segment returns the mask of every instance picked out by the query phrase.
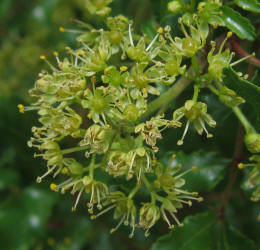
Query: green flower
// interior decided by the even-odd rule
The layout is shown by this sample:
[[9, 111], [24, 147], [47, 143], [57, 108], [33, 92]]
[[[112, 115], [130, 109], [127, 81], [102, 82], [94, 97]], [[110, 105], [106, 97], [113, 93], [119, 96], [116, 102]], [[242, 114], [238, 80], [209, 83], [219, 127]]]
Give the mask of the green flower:
[[105, 69], [105, 75], [102, 76], [102, 80], [103, 82], [108, 84], [114, 87], [119, 87], [121, 85], [125, 84], [127, 79], [129, 75], [128, 72], [126, 72], [122, 73], [122, 71], [118, 71], [115, 66], [112, 66]]
[[193, 123], [194, 127], [200, 136], [205, 130], [206, 134], [207, 134], [207, 138], [211, 138], [212, 134], [208, 133], [207, 128], [206, 130], [205, 123], [206, 123], [211, 127], [215, 127], [216, 123], [212, 118], [207, 112], [207, 105], [201, 102], [196, 102], [192, 100], [189, 100], [185, 102], [184, 106], [174, 111], [173, 116], [173, 121], [175, 122], [179, 122], [184, 116], [187, 120], [187, 122], [185, 128], [184, 133], [182, 137], [177, 143], [178, 145], [182, 145], [183, 143], [184, 138], [188, 130], [190, 123]]
[[245, 143], [247, 147], [248, 150], [252, 153], [260, 153], [260, 134], [254, 133], [248, 133], [245, 137]]
[[159, 33], [157, 34], [147, 47], [146, 46], [146, 41], [145, 37], [141, 37], [136, 45], [134, 45], [134, 41], [132, 36], [132, 32], [131, 29], [132, 23], [130, 23], [129, 26], [129, 39], [125, 39], [124, 47], [124, 51], [131, 60], [139, 62], [149, 61], [156, 57], [159, 51], [159, 47], [161, 46], [156, 46], [154, 49], [153, 46], [159, 35]]
[[228, 38], [231, 37], [232, 33], [230, 32], [228, 32], [226, 38], [222, 43], [217, 54], [213, 54], [215, 51], [215, 43], [213, 42], [211, 42], [212, 48], [207, 57], [209, 65], [208, 68], [209, 75], [214, 79], [219, 80], [217, 81], [222, 81], [222, 74], [223, 68], [229, 66], [234, 55], [235, 54], [231, 53], [229, 49], [228, 49], [223, 52], [222, 51], [225, 43]]
[[160, 210], [158, 206], [152, 203], [146, 203], [141, 207], [140, 211], [139, 222], [139, 226], [145, 229], [146, 230], [145, 235], [148, 236], [149, 236], [149, 230], [160, 218]]
[[201, 28], [198, 23], [196, 29], [192, 24], [188, 23], [187, 24], [189, 27], [190, 31], [190, 35], [189, 35], [184, 26], [183, 21], [180, 17], [179, 21], [183, 34], [184, 32], [185, 38], [180, 38], [176, 37], [174, 41], [169, 33], [170, 29], [169, 27], [168, 32], [167, 34], [166, 32], [166, 36], [169, 40], [170, 38], [171, 45], [176, 54], [181, 54], [182, 56], [189, 57], [193, 57], [197, 52], [199, 50], [204, 47], [206, 41], [207, 33], [205, 33], [205, 31], [201, 29]]
[[89, 109], [89, 112], [88, 117], [94, 121], [96, 123], [102, 123], [100, 116], [102, 117], [104, 123], [106, 123], [105, 115], [109, 110], [109, 106], [111, 99], [106, 93], [106, 89], [102, 87], [98, 87], [100, 88], [97, 88], [92, 91], [88, 88], [84, 93], [85, 99], [81, 100], [81, 105], [85, 108]]

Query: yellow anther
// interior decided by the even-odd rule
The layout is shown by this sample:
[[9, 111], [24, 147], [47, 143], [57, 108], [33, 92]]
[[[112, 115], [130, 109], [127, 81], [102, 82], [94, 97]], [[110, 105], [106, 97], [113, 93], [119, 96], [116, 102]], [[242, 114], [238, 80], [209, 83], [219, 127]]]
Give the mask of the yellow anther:
[[61, 32], [65, 32], [65, 29], [62, 27], [60, 27], [59, 30]]
[[172, 154], [171, 158], [174, 160], [176, 158], [176, 154]]
[[17, 106], [18, 108], [20, 113], [24, 114], [24, 105], [22, 104], [18, 104]]
[[227, 36], [228, 38], [232, 36], [232, 32], [229, 31], [227, 34]]
[[181, 140], [180, 139], [177, 143], [178, 147], [179, 146], [183, 145], [183, 141]]
[[41, 60], [45, 60], [46, 58], [46, 56], [42, 55], [40, 57]]
[[143, 94], [147, 94], [147, 89], [145, 88], [143, 88], [142, 91]]
[[83, 51], [81, 50], [80, 50], [75, 53], [78, 55], [83, 55]]
[[47, 239], [47, 243], [49, 246], [53, 246], [55, 242], [55, 240], [54, 239], [50, 237], [50, 238]]
[[192, 171], [197, 171], [199, 169], [195, 166], [192, 166]]
[[71, 244], [71, 239], [69, 237], [65, 237], [64, 239], [64, 243], [68, 245]]
[[121, 66], [120, 68], [120, 72], [121, 70], [123, 72], [128, 70], [128, 67], [126, 66]]
[[106, 124], [105, 129], [109, 129], [110, 127], [110, 125], [108, 124]]
[[61, 171], [62, 174], [67, 174], [68, 173], [68, 169], [67, 168], [63, 168]]
[[240, 163], [237, 165], [239, 169], [243, 169], [244, 168], [244, 164], [242, 163]]
[[92, 119], [92, 113], [90, 113], [87, 115], [89, 119]]
[[57, 57], [58, 56], [58, 52], [54, 51], [56, 52], [53, 52], [53, 55]]
[[154, 166], [155, 165], [157, 164], [157, 160], [155, 159], [154, 158], [152, 162]]
[[207, 134], [207, 138], [212, 138], [213, 136], [213, 134], [209, 133]]
[[57, 185], [54, 183], [52, 183], [50, 185], [50, 189], [53, 191], [57, 191], [55, 192], [59, 191], [57, 189]]
[[162, 27], [159, 27], [157, 31], [159, 34], [163, 34], [164, 30]]
[[252, 54], [252, 57], [255, 57], [256, 55], [256, 53], [254, 51]]
[[188, 204], [190, 206], [192, 206], [192, 203], [189, 199]]
[[205, 199], [202, 197], [198, 197], [198, 201], [201, 202]]
[[89, 218], [93, 219], [96, 219], [96, 215], [93, 215]]

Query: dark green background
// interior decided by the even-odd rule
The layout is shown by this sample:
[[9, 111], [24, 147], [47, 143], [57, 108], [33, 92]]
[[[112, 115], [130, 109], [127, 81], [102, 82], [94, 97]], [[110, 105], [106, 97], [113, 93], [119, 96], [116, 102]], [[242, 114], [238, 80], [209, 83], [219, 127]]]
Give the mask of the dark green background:
[[[41, 68], [47, 69], [46, 65], [39, 59], [40, 55], [45, 55], [55, 64], [53, 52], [57, 51], [63, 56], [65, 46], [77, 47], [73, 33], [59, 33], [59, 27], [74, 28], [75, 24], [69, 18], [74, 18], [100, 25], [99, 20], [88, 16], [83, 0], [0, 0], [0, 7], [0, 194], [0, 249], [7, 250], [44, 249], [120, 249], [149, 249], [156, 240], [169, 232], [164, 222], [160, 222], [153, 228], [149, 238], [144, 238], [142, 230], [137, 230], [134, 239], [129, 239], [127, 229], [122, 227], [113, 235], [109, 235], [109, 229], [116, 223], [112, 218], [112, 214], [107, 214], [94, 221], [90, 221], [86, 206], [86, 200], [82, 199], [78, 210], [72, 214], [71, 207], [76, 198], [68, 194], [63, 195], [49, 191], [50, 177], [44, 183], [36, 184], [36, 177], [45, 172], [45, 162], [33, 156], [34, 151], [26, 146], [27, 141], [30, 137], [32, 124], [37, 124], [37, 116], [33, 113], [19, 114], [16, 105], [20, 103], [28, 104], [31, 100], [27, 92], [33, 85]], [[187, 188], [196, 189], [206, 198], [204, 203], [196, 204], [191, 208], [185, 208], [177, 215], [182, 219], [187, 215], [201, 214], [185, 219], [186, 226], [159, 240], [151, 249], [184, 249], [189, 250], [220, 249], [255, 249], [250, 237], [260, 247], [260, 223], [255, 220], [260, 210], [260, 205], [250, 202], [248, 194], [239, 188], [244, 176], [239, 172], [227, 210], [225, 223], [218, 222], [211, 224], [215, 219], [216, 215], [209, 212], [219, 207], [230, 173], [230, 164], [233, 154], [238, 124], [237, 120], [225, 106], [206, 90], [199, 98], [208, 104], [209, 111], [218, 122], [218, 126], [214, 132], [215, 136], [212, 140], [206, 140], [190, 130], [183, 147], [179, 148], [173, 143], [181, 134], [181, 130], [169, 130], [165, 132], [165, 137], [160, 143], [159, 155], [167, 162], [171, 154], [180, 148], [183, 152], [177, 153], [177, 159], [186, 169], [195, 164], [199, 167], [198, 175], [194, 174], [187, 177]], [[142, 31], [151, 37], [155, 32], [156, 22], [162, 25], [170, 24], [173, 28], [175, 36], [180, 34], [177, 25], [177, 16], [170, 15], [166, 10], [167, 0], [115, 0], [112, 6], [112, 14], [124, 14], [135, 20], [135, 30]], [[177, 101], [171, 104], [171, 110], [182, 105], [192, 92], [192, 88], [188, 88]], [[203, 232], [186, 244], [185, 242], [204, 226], [210, 230]], [[252, 108], [245, 105], [244, 110], [253, 117]], [[243, 159], [247, 159], [247, 151]]]

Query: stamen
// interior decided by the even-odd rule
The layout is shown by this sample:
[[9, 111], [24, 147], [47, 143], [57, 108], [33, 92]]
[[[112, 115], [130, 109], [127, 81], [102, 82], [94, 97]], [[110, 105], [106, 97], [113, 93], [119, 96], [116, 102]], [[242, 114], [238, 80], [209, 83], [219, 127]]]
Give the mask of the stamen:
[[175, 213], [171, 212], [169, 213], [171, 214], [173, 218], [176, 222], [178, 225], [178, 226], [182, 227], [183, 225], [183, 223], [180, 223], [178, 219], [174, 214]]
[[45, 61], [48, 65], [53, 71], [56, 71], [56, 68], [45, 58], [47, 57], [43, 55], [39, 57], [41, 58], [40, 59]]
[[130, 235], [129, 234], [129, 238], [133, 238], [135, 229], [135, 223], [133, 223], [132, 227], [132, 231]]
[[188, 130], [190, 123], [190, 121], [187, 121], [184, 132], [182, 137], [177, 143], [177, 145], [182, 145], [183, 143], [183, 141]]
[[60, 63], [60, 59], [59, 61], [58, 53], [56, 51], [53, 53], [56, 59], [58, 66]]
[[197, 192], [190, 192], [182, 190], [175, 188], [174, 190], [179, 193], [187, 194], [192, 195], [198, 195]]
[[84, 189], [84, 186], [80, 191], [77, 197], [74, 207], [72, 207], [72, 211], [75, 211], [77, 207], [77, 205], [81, 196], [82, 193]]
[[93, 203], [94, 193], [94, 185], [92, 185], [91, 198], [89, 203], [92, 204]]
[[100, 192], [98, 188], [97, 189], [97, 197], [98, 203], [97, 207], [100, 211], [102, 209], [102, 205], [100, 203]]
[[192, 171], [194, 171], [194, 169], [190, 168], [192, 169], [187, 170], [180, 174], [174, 177], [174, 179], [177, 179], [183, 176]]
[[149, 227], [145, 232], [144, 236], [145, 234], [145, 237], [148, 237], [150, 235], [149, 231]]
[[69, 183], [65, 186], [62, 188], [61, 192], [64, 193], [66, 193], [64, 192], [72, 186], [76, 184], [82, 180], [77, 180], [75, 181], [74, 181], [70, 183]]
[[54, 178], [61, 172], [62, 168], [61, 166], [60, 166], [57, 171], [53, 174], [53, 178]]
[[124, 221], [126, 216], [124, 215], [123, 215], [120, 221], [116, 227], [111, 229], [110, 232], [111, 234], [115, 232], [121, 225]]
[[199, 121], [201, 125], [206, 133], [207, 138], [211, 138], [214, 136], [210, 133], [208, 133], [208, 132], [203, 121], [199, 118]]
[[171, 227], [172, 229], [172, 226], [167, 217], [165, 213], [164, 209], [161, 209], [162, 214], [164, 219], [167, 223], [170, 229]]
[[238, 64], [250, 58], [255, 56], [255, 53], [252, 53], [252, 54], [242, 58], [230, 64], [231, 67], [233, 67], [233, 66]]
[[43, 178], [50, 174], [56, 167], [56, 165], [54, 166], [50, 169], [48, 169], [48, 171], [44, 174], [42, 176], [38, 177], [37, 178], [36, 182], [39, 183], [41, 182]]
[[129, 33], [129, 37], [131, 46], [134, 47], [134, 45], [132, 36], [131, 29], [132, 23], [129, 23], [129, 31], [128, 29]]
[[157, 39], [159, 35], [159, 33], [156, 34], [156, 35], [146, 49], [146, 51], [150, 51], [149, 50]]
[[197, 200], [198, 202], [199, 198], [188, 196], [177, 196], [180, 198], [184, 199]]
[[132, 171], [132, 169], [135, 158], [136, 154], [135, 152], [134, 154], [131, 161], [130, 166], [128, 173], [129, 175]]
[[73, 178], [72, 177], [68, 179], [57, 186], [57, 188], [60, 188], [65, 185], [69, 183]]

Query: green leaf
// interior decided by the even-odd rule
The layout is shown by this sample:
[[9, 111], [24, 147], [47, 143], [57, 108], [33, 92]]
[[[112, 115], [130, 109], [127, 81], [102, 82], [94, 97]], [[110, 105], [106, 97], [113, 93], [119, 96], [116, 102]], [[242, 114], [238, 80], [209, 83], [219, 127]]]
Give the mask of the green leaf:
[[237, 5], [245, 10], [253, 12], [260, 13], [260, 5], [258, 1], [256, 0], [235, 0], [235, 2]]
[[238, 75], [233, 69], [229, 67], [230, 68], [225, 68], [223, 71], [224, 76], [223, 80], [226, 85], [231, 89], [235, 91], [235, 92], [246, 100], [254, 109], [257, 115], [258, 122], [257, 123], [257, 129], [260, 130], [260, 87], [238, 76]]
[[229, 161], [221, 156], [215, 152], [208, 152], [202, 151], [194, 152], [190, 154], [186, 154], [180, 151], [176, 153], [176, 159], [173, 161], [171, 160], [171, 156], [173, 152], [169, 152], [161, 161], [166, 165], [170, 164], [174, 166], [177, 164], [182, 164], [182, 171], [186, 170], [191, 169], [192, 166], [196, 166], [198, 169], [197, 171], [193, 171], [185, 175], [186, 184], [185, 185], [185, 189], [190, 190], [201, 192], [207, 192], [211, 190], [222, 180], [225, 175], [225, 170], [227, 165]]
[[156, 243], [152, 246], [152, 250], [210, 250], [255, 250], [256, 248], [254, 242], [246, 237], [230, 225], [226, 226], [222, 221], [218, 220], [218, 215], [214, 213], [210, 212], [206, 212], [193, 216], [189, 216], [184, 219], [184, 227], [179, 227], [171, 231], [171, 233], [158, 239]]
[[152, 250], [197, 250], [201, 249], [206, 250], [211, 250], [212, 240], [212, 235], [211, 230], [217, 218], [216, 214], [210, 213], [201, 213], [203, 214], [198, 214], [194, 216], [189, 216], [184, 219], [184, 227], [179, 227], [172, 230], [170, 234], [162, 237], [152, 246]]
[[222, 6], [221, 9], [221, 10], [223, 14], [221, 17], [227, 27], [233, 32], [243, 39], [247, 39], [252, 41], [254, 40], [256, 36], [254, 27], [252, 25], [248, 19], [242, 16], [241, 15], [240, 13], [226, 6]]
[[45, 233], [45, 225], [47, 221], [51, 214], [52, 207], [57, 199], [55, 194], [49, 191], [45, 191], [35, 187], [27, 187], [23, 192], [21, 196], [18, 200], [14, 199], [8, 204], [0, 209], [0, 226], [1, 244], [4, 249], [30, 249]]
[[226, 228], [224, 233], [225, 239], [225, 245], [227, 250], [242, 250], [246, 249], [248, 250], [252, 249], [252, 250], [257, 248], [254, 247], [256, 247], [253, 241], [249, 239], [244, 235], [233, 227], [234, 226], [228, 226], [230, 227]]

